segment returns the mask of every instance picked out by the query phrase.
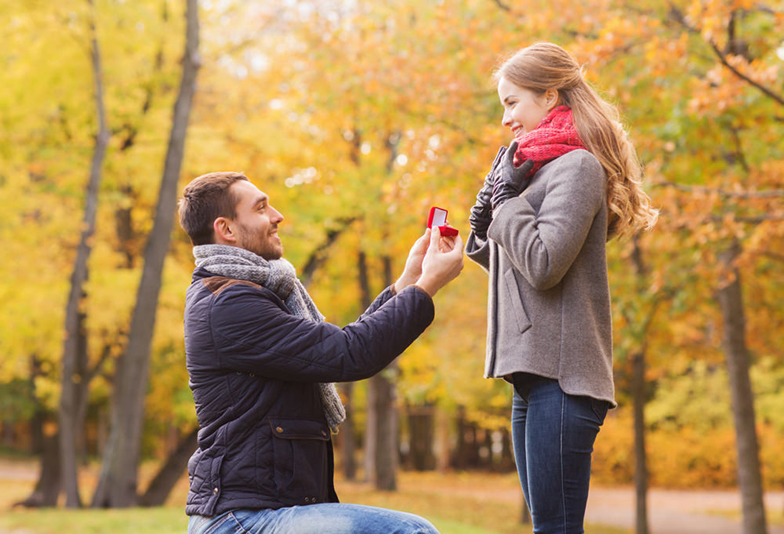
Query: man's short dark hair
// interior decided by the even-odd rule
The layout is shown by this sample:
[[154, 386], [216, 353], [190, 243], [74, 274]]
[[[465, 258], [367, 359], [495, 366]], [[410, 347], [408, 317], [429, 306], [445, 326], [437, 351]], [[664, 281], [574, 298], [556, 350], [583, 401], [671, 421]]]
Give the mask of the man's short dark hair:
[[230, 186], [237, 181], [249, 179], [243, 174], [238, 172], [214, 172], [199, 176], [189, 183], [183, 190], [182, 197], [179, 201], [179, 220], [182, 227], [189, 236], [193, 245], [214, 244], [213, 223], [219, 217], [224, 217], [232, 219], [236, 216], [236, 209], [237, 199], [229, 191]]

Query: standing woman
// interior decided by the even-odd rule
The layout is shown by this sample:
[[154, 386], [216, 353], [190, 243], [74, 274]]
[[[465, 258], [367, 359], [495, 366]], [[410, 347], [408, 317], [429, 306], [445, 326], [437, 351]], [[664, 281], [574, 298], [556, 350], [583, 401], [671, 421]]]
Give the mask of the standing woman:
[[503, 378], [514, 384], [512, 432], [519, 479], [532, 516], [535, 534], [582, 533], [590, 478], [593, 444], [609, 408], [615, 406], [612, 367], [612, 327], [605, 244], [612, 237], [632, 234], [655, 225], [657, 214], [641, 187], [641, 167], [633, 147], [619, 121], [617, 108], [606, 102], [584, 81], [580, 66], [566, 51], [554, 44], [538, 43], [516, 52], [495, 73], [500, 101], [504, 108], [503, 123], [516, 137], [509, 149], [501, 148], [471, 211], [467, 255], [489, 272], [486, 377]]

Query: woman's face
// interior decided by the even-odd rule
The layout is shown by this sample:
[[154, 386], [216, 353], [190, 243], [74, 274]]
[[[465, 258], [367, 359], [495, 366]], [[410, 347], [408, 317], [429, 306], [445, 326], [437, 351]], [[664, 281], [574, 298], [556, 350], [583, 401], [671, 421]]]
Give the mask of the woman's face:
[[540, 122], [555, 105], [551, 105], [549, 91], [539, 95], [533, 91], [517, 86], [502, 76], [498, 83], [498, 95], [504, 109], [502, 124], [506, 127], [511, 129], [516, 138], [528, 133], [537, 127]]

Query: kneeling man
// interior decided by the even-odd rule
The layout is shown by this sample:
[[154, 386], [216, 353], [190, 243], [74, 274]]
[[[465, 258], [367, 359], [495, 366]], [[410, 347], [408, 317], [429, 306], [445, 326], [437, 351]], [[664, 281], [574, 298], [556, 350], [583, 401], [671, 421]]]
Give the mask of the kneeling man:
[[277, 230], [284, 217], [271, 205], [269, 197], [238, 172], [216, 172], [197, 177], [184, 190], [179, 205], [180, 223], [191, 239], [197, 266], [187, 292], [184, 323], [186, 359], [199, 425], [198, 448], [188, 464], [190, 487], [185, 511], [190, 517], [188, 534], [227, 533], [284, 534], [429, 534], [437, 532], [428, 521], [410, 514], [366, 506], [339, 503], [333, 484], [333, 455], [330, 431], [336, 429], [346, 416], [333, 382], [356, 381], [378, 373], [400, 354], [431, 324], [434, 314], [433, 295], [462, 271], [462, 246], [460, 237], [441, 237], [437, 229], [429, 231], [412, 246], [401, 278], [380, 294], [359, 320], [343, 328], [327, 323], [296, 276], [293, 266], [283, 258], [283, 247]]

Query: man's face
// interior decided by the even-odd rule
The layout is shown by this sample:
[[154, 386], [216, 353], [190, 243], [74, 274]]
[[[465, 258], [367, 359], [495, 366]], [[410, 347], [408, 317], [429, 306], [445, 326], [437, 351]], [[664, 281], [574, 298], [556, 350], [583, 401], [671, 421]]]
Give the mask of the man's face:
[[281, 259], [283, 252], [283, 246], [277, 232], [279, 223], [283, 220], [283, 216], [269, 204], [269, 197], [249, 181], [242, 180], [233, 183], [228, 190], [237, 198], [236, 215], [234, 221], [237, 237], [236, 245], [260, 256], [267, 260]]

